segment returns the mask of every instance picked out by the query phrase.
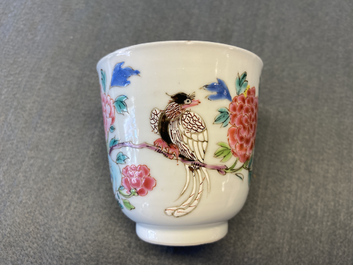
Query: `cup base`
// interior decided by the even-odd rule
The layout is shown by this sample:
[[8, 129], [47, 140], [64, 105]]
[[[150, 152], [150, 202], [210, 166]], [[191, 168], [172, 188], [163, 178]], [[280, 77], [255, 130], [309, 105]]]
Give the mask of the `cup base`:
[[149, 243], [161, 245], [172, 246], [189, 246], [205, 244], [210, 243], [217, 241], [221, 239], [227, 234], [228, 230], [228, 222], [220, 222], [206, 225], [196, 226], [182, 226], [178, 227], [172, 226], [158, 226], [150, 225], [139, 223], [136, 224], [136, 232], [139, 238]]

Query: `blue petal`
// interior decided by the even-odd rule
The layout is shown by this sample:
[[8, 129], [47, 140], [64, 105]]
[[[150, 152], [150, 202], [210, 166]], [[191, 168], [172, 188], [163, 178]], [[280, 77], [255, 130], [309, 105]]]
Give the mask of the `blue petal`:
[[122, 64], [123, 66], [124, 62], [119, 62], [115, 67], [113, 71], [111, 83], [111, 86], [115, 86], [124, 87], [129, 85], [130, 83], [129, 79], [128, 81], [127, 79], [131, 76], [140, 74], [140, 71], [132, 69], [133, 68], [129, 67], [122, 68]]
[[113, 160], [110, 155], [108, 155], [110, 171], [112, 180], [112, 186], [115, 197], [119, 199], [118, 190], [120, 186], [121, 182], [122, 175], [119, 167]]
[[213, 94], [209, 96], [208, 97], [209, 100], [214, 100], [227, 99], [231, 101], [232, 100], [228, 89], [227, 86], [224, 81], [218, 78], [217, 79], [218, 82], [215, 82], [204, 86], [204, 88], [211, 92], [216, 92], [216, 94]]
[[125, 209], [124, 208], [120, 202], [118, 201], [117, 201], [121, 209]]
[[209, 98], [207, 99], [212, 100], [219, 100], [224, 99], [224, 96], [221, 94], [213, 94], [207, 97]]
[[228, 101], [232, 101], [232, 99], [229, 91], [227, 86], [224, 81], [218, 78], [217, 79], [219, 83], [223, 88], [223, 92], [224, 98], [230, 100]]

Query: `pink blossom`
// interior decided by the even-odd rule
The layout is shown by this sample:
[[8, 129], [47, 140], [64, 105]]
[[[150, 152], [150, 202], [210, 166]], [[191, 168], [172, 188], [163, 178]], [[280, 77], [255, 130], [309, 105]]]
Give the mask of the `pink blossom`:
[[247, 92], [247, 98], [243, 94], [234, 97], [229, 107], [230, 113], [230, 122], [231, 126], [228, 131], [228, 142], [232, 152], [234, 156], [239, 158], [239, 161], [243, 163], [247, 161], [250, 157], [253, 151], [256, 133], [257, 120], [258, 104], [258, 99], [255, 95], [255, 87], [251, 87]]
[[131, 165], [127, 165], [129, 166], [125, 166], [122, 170], [123, 177], [121, 181], [121, 183], [127, 191], [129, 193], [132, 188], [134, 188], [138, 194], [138, 195], [143, 196], [147, 195], [149, 190], [151, 192], [156, 185], [156, 180], [152, 177], [150, 175], [150, 169], [145, 165], [137, 165], [139, 166]]
[[110, 128], [113, 124], [115, 120], [115, 108], [113, 103], [114, 103], [113, 99], [108, 95], [105, 95], [102, 91], [101, 93], [101, 98], [103, 114], [104, 127], [105, 135], [106, 139], [107, 139], [109, 131]]

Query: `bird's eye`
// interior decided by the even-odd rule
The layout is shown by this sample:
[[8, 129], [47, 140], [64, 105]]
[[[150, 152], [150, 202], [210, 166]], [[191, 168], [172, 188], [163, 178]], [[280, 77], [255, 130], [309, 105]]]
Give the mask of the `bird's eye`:
[[191, 102], [191, 100], [190, 99], [186, 99], [184, 102], [186, 103], [184, 104], [190, 104]]

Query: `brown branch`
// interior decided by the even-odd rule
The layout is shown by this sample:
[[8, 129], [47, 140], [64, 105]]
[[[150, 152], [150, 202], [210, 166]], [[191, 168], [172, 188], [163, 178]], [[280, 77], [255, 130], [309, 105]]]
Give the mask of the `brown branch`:
[[212, 170], [217, 170], [220, 174], [225, 175], [226, 173], [227, 166], [225, 165], [221, 166], [215, 165], [210, 165], [198, 161], [194, 161], [186, 160], [180, 157], [178, 158], [170, 158], [170, 154], [153, 145], [147, 143], [135, 144], [134, 144], [130, 142], [122, 142], [112, 146], [109, 151], [109, 155], [111, 155], [112, 151], [118, 149], [125, 147], [128, 147], [138, 149], [146, 148], [162, 154], [166, 157], [173, 160], [180, 160], [182, 163], [187, 164], [193, 165], [206, 168]]

